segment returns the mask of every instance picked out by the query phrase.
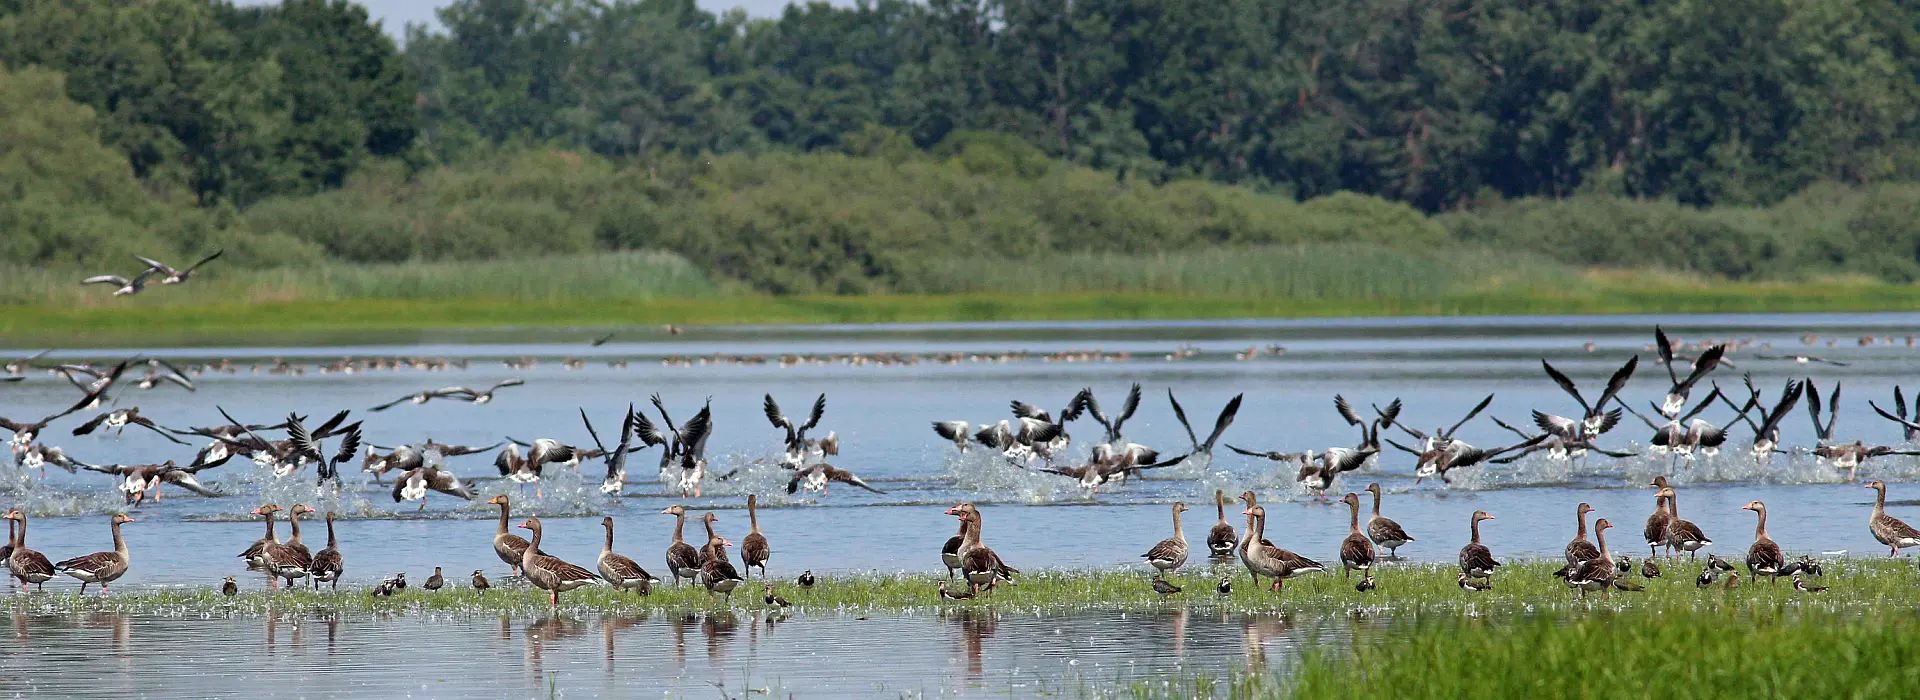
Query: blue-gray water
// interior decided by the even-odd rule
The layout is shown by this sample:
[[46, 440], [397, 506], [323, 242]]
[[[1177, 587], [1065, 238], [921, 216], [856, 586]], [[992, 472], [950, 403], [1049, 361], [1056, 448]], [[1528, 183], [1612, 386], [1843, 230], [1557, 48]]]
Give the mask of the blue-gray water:
[[[940, 510], [963, 500], [981, 504], [993, 547], [1019, 568], [1138, 566], [1138, 554], [1169, 534], [1168, 503], [1188, 501], [1190, 540], [1213, 521], [1212, 492], [1254, 489], [1269, 503], [1269, 539], [1310, 556], [1332, 560], [1348, 523], [1345, 508], [1315, 502], [1268, 462], [1227, 453], [1087, 496], [1070, 480], [959, 454], [928, 427], [933, 420], [1001, 421], [1012, 398], [1058, 412], [1075, 390], [1090, 385], [1110, 413], [1134, 381], [1146, 390], [1126, 437], [1177, 455], [1189, 445], [1165, 398], [1172, 387], [1203, 435], [1228, 397], [1245, 391], [1246, 403], [1224, 441], [1252, 449], [1293, 451], [1353, 444], [1357, 434], [1331, 410], [1335, 392], [1361, 405], [1404, 399], [1403, 421], [1430, 429], [1450, 423], [1489, 391], [1498, 395], [1487, 413], [1524, 426], [1529, 410], [1578, 410], [1540, 371], [1542, 357], [1569, 373], [1591, 397], [1629, 354], [1643, 359], [1624, 396], [1639, 407], [1665, 393], [1667, 376], [1650, 349], [1654, 322], [1686, 344], [1711, 338], [1744, 343], [1712, 378], [1744, 400], [1743, 371], [1771, 395], [1790, 376], [1845, 383], [1836, 439], [1901, 444], [1900, 428], [1871, 414], [1867, 398], [1889, 407], [1893, 385], [1920, 370], [1920, 350], [1907, 345], [1920, 314], [1861, 315], [1452, 319], [695, 328], [678, 337], [636, 328], [597, 348], [586, 344], [602, 330], [454, 332], [320, 338], [335, 345], [102, 348], [54, 353], [50, 361], [142, 354], [197, 365], [228, 357], [237, 371], [198, 374], [199, 391], [119, 389], [116, 400], [168, 426], [221, 424], [216, 404], [247, 421], [274, 422], [292, 410], [314, 418], [351, 407], [376, 445], [425, 440], [484, 445], [507, 435], [591, 444], [576, 411], [584, 407], [608, 440], [626, 406], [658, 391], [681, 421], [712, 397], [714, 471], [739, 473], [684, 500], [653, 480], [657, 451], [634, 454], [625, 498], [598, 494], [599, 463], [548, 475], [543, 494], [494, 479], [490, 453], [451, 460], [482, 494], [515, 493], [517, 513], [543, 516], [549, 552], [584, 564], [599, 551], [601, 514], [619, 520], [619, 550], [657, 570], [672, 526], [666, 504], [722, 509], [719, 531], [737, 542], [746, 530], [744, 495], [759, 493], [777, 579], [803, 571], [941, 571], [936, 551], [955, 526]], [[231, 668], [307, 679], [319, 694], [462, 695], [461, 679], [512, 676], [515, 694], [543, 695], [548, 681], [578, 693], [674, 688], [696, 695], [741, 678], [805, 695], [1004, 692], [1025, 673], [1094, 657], [1077, 639], [1112, 633], [1121, 647], [1162, 643], [1127, 631], [1170, 626], [1165, 618], [1003, 618], [969, 662], [965, 626], [920, 615], [871, 620], [797, 617], [768, 631], [743, 609], [730, 632], [702, 633], [726, 625], [670, 619], [561, 621], [544, 637], [538, 620], [489, 621], [416, 619], [283, 622], [269, 634], [264, 620], [67, 619], [14, 616], [21, 652], [0, 661], [0, 688], [50, 694], [74, 679], [21, 659], [90, 664], [99, 686], [155, 695], [184, 694], [164, 681], [168, 660], [139, 650], [187, 639], [224, 650]], [[348, 584], [364, 585], [396, 571], [505, 572], [489, 547], [495, 509], [434, 494], [420, 513], [351, 469], [339, 500], [315, 494], [309, 473], [277, 481], [241, 459], [200, 476], [232, 497], [205, 499], [169, 487], [125, 528], [135, 565], [115, 589], [212, 585], [243, 570], [234, 555], [263, 529], [245, 513], [266, 500], [337, 510]], [[1538, 458], [1456, 472], [1453, 485], [1412, 481], [1412, 457], [1389, 450], [1378, 465], [1344, 477], [1334, 495], [1378, 481], [1387, 489], [1386, 512], [1420, 539], [1400, 552], [1413, 560], [1452, 560], [1475, 508], [1497, 514], [1484, 535], [1501, 556], [1556, 555], [1570, 534], [1573, 504], [1586, 501], [1633, 533], [1653, 506], [1646, 480], [1669, 469], [1655, 458], [1569, 464]], [[1708, 551], [1743, 552], [1754, 524], [1746, 502], [1768, 501], [1772, 535], [1792, 551], [1879, 553], [1864, 524], [1873, 493], [1797, 453], [1761, 469], [1742, 456], [1751, 431], [1734, 427], [1725, 453], [1673, 471], [1684, 514], [1719, 542]], [[58, 559], [108, 548], [106, 514], [124, 507], [108, 476], [50, 470], [47, 477], [0, 468], [0, 503], [32, 515], [32, 546]], [[784, 472], [755, 462], [778, 450], [779, 434], [759, 412], [768, 391], [794, 416], [825, 391], [829, 406], [818, 433], [837, 431], [844, 450], [834, 461], [889, 493], [844, 488], [786, 496]], [[190, 462], [194, 452], [135, 428], [118, 437], [68, 435], [84, 417], [66, 417], [42, 437], [86, 463]], [[1182, 640], [1150, 655], [1216, 671], [1245, 662], [1244, 621], [1195, 620]], [[0, 389], [0, 416], [32, 420], [72, 403], [78, 392], [44, 371]], [[368, 414], [363, 409], [415, 391], [450, 385], [483, 386], [512, 376], [526, 379], [485, 406], [438, 402]], [[1894, 515], [1911, 518], [1920, 461], [1900, 456], [1869, 462], [1860, 477], [1889, 480]], [[321, 365], [347, 357], [431, 357], [470, 360], [466, 369], [322, 372]], [[395, 663], [412, 647], [483, 649], [452, 657], [441, 681], [406, 673]], [[880, 643], [902, 655], [860, 656], [856, 674], [840, 654], [808, 658], [804, 641], [825, 639], [855, 651]], [[1631, 417], [1600, 442], [1614, 449], [1641, 449], [1651, 431]], [[1458, 434], [1483, 447], [1515, 439], [1482, 416]], [[1784, 423], [1788, 445], [1814, 444], [1804, 408]], [[1030, 625], [1062, 629], [1076, 642], [1030, 646]], [[1754, 358], [1764, 354], [1808, 353], [1848, 363], [1845, 367]], [[1072, 426], [1078, 457], [1100, 432], [1085, 418]], [[307, 672], [325, 666], [359, 671], [330, 682]], [[280, 358], [307, 367], [300, 376], [267, 372]], [[508, 369], [503, 358], [538, 357], [537, 368]], [[975, 684], [941, 681], [977, 666]], [[1716, 407], [1702, 417], [1724, 424], [1734, 412]], [[935, 359], [946, 352], [984, 356], [950, 363]], [[821, 359], [782, 366], [783, 354]], [[1075, 350], [1097, 358], [1045, 359]], [[308, 523], [307, 540], [323, 538], [318, 522]], [[677, 623], [685, 646], [667, 644]]]

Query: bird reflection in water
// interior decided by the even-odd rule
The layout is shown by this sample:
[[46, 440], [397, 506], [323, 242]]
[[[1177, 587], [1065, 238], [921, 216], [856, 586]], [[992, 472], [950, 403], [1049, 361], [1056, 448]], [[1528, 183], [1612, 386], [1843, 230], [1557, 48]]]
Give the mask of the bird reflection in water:
[[1248, 615], [1245, 620], [1245, 652], [1247, 659], [1247, 671], [1257, 672], [1265, 669], [1267, 662], [1266, 645], [1284, 638], [1294, 626], [1291, 615]]
[[708, 612], [702, 620], [701, 629], [707, 641], [709, 659], [716, 662], [721, 660], [724, 655], [726, 643], [738, 627], [738, 617], [731, 611]]
[[528, 665], [531, 675], [538, 679], [544, 678], [543, 658], [545, 645], [551, 642], [557, 642], [565, 638], [579, 636], [585, 632], [585, 627], [579, 622], [558, 617], [549, 617], [529, 624], [525, 632], [527, 648]]
[[984, 642], [995, 633], [999, 616], [995, 611], [970, 608], [962, 608], [943, 615], [946, 619], [957, 624], [959, 629], [962, 649], [966, 659], [967, 669], [966, 675], [968, 679], [977, 683], [983, 678], [983, 669], [982, 656]]
[[604, 654], [607, 672], [611, 674], [615, 672], [615, 644], [616, 632], [633, 627], [649, 618], [645, 612], [637, 615], [610, 615], [601, 617], [601, 625], [603, 636]]
[[690, 612], [676, 616], [671, 620], [670, 625], [673, 635], [675, 660], [676, 664], [680, 669], [684, 670], [686, 666], [686, 631], [688, 627], [698, 621], [698, 616]]
[[1168, 612], [1165, 616], [1169, 621], [1173, 638], [1173, 656], [1176, 661], [1184, 659], [1184, 644], [1187, 633], [1190, 612], [1185, 606]]

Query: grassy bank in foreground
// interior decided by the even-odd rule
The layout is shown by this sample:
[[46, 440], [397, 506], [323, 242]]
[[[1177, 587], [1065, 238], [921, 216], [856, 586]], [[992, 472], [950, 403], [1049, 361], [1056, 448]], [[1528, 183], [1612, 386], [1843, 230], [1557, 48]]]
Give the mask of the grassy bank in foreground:
[[[1859, 559], [1833, 562], [1817, 583], [1832, 588], [1820, 593], [1797, 592], [1789, 582], [1744, 581], [1740, 589], [1696, 589], [1693, 580], [1699, 566], [1671, 565], [1666, 578], [1645, 581], [1646, 591], [1581, 598], [1549, 575], [1558, 562], [1521, 562], [1500, 571], [1492, 591], [1466, 592], [1456, 586], [1456, 567], [1424, 564], [1383, 567], [1376, 574], [1378, 589], [1363, 593], [1338, 574], [1314, 575], [1293, 581], [1279, 594], [1254, 589], [1238, 563], [1193, 562], [1176, 581], [1185, 591], [1163, 599], [1150, 589], [1148, 575], [1142, 570], [1042, 571], [1020, 577], [1019, 583], [965, 602], [944, 601], [937, 593], [938, 576], [870, 574], [822, 577], [818, 585], [804, 590], [790, 580], [775, 581], [775, 590], [803, 613], [917, 611], [945, 608], [988, 607], [999, 611], [1045, 613], [1085, 610], [1155, 611], [1185, 606], [1226, 613], [1383, 614], [1412, 618], [1567, 613], [1716, 611], [1722, 614], [1766, 614], [1796, 612], [1851, 614], [1909, 611], [1912, 591], [1920, 579], [1909, 562]], [[266, 591], [263, 578], [245, 576], [243, 593], [230, 601], [213, 589], [123, 592], [110, 597], [80, 596], [65, 591], [19, 597], [14, 605], [47, 612], [115, 612], [155, 614], [392, 613], [547, 614], [546, 593], [501, 585], [484, 593], [467, 588], [462, 577], [454, 577], [455, 588], [433, 593], [414, 588], [392, 598], [374, 598], [364, 585], [332, 591]], [[709, 598], [704, 588], [665, 585], [645, 597], [594, 586], [561, 595], [561, 608], [565, 614], [605, 614], [724, 609], [728, 602]], [[761, 581], [742, 585], [730, 601], [733, 609], [763, 609]], [[1219, 575], [1233, 574], [1235, 587], [1230, 596], [1214, 592]]]

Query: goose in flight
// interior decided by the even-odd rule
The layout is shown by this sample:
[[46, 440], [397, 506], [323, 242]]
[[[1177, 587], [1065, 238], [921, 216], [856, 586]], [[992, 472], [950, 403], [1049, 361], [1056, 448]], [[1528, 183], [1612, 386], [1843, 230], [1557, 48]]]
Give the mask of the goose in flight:
[[1030, 445], [1038, 455], [1050, 462], [1057, 455], [1064, 454], [1071, 444], [1071, 437], [1065, 430], [1067, 424], [1077, 419], [1084, 411], [1091, 394], [1090, 389], [1083, 389], [1074, 395], [1060, 413], [1060, 417], [1057, 421], [1050, 413], [1032, 404], [1016, 400], [1009, 404], [1015, 418], [1022, 424], [1022, 430], [1033, 430], [1047, 424], [1060, 425], [1060, 432], [1054, 437]]
[[1755, 354], [1754, 358], [1765, 360], [1787, 360], [1802, 364], [1817, 363], [1843, 367], [1849, 366], [1849, 363], [1831, 360], [1815, 356], [1800, 354], [1776, 355]]
[[1079, 401], [1090, 416], [1106, 429], [1105, 444], [1121, 444], [1124, 439], [1122, 433], [1124, 423], [1132, 417], [1139, 406], [1141, 395], [1141, 386], [1135, 382], [1129, 389], [1120, 414], [1110, 419], [1101, 409], [1090, 388], [1083, 389], [1079, 396]]
[[[1909, 414], [1902, 388], [1896, 384], [1894, 391], [1895, 415], [1891, 416], [1870, 401], [1870, 405], [1881, 415], [1902, 425], [1904, 441], [1912, 441], [1920, 435], [1920, 423], [1908, 423]], [[1913, 416], [1916, 420], [1920, 420], [1920, 394], [1917, 394], [1914, 404]]]
[[417, 405], [423, 404], [437, 398], [454, 398], [462, 400], [466, 400], [469, 390], [462, 387], [447, 387], [439, 389], [416, 392], [382, 404], [367, 409], [372, 412], [380, 412], [401, 404], [406, 403]]
[[465, 400], [470, 403], [478, 405], [490, 403], [493, 398], [494, 393], [500, 389], [509, 387], [520, 386], [525, 383], [523, 379], [517, 378], [511, 378], [497, 382], [485, 390], [476, 390], [465, 388], [457, 388], [468, 396]]
[[147, 429], [177, 444], [187, 445], [190, 444], [174, 436], [172, 432], [157, 425], [149, 419], [141, 415], [139, 407], [129, 407], [99, 414], [71, 431], [71, 434], [77, 436], [90, 434], [102, 426], [116, 431], [116, 436], [124, 432], [124, 428], [129, 425], [136, 425]]
[[828, 438], [809, 440], [805, 435], [807, 431], [817, 426], [823, 415], [826, 405], [825, 393], [820, 394], [814, 402], [807, 421], [797, 426], [784, 415], [771, 393], [764, 395], [763, 411], [773, 426], [785, 430], [785, 451], [781, 459], [781, 466], [790, 469], [797, 469], [805, 465], [810, 458], [824, 459], [829, 453], [838, 455], [838, 438], [830, 434]]
[[[623, 418], [620, 439], [613, 451], [607, 451], [582, 408], [581, 416], [597, 448], [595, 457], [604, 457], [607, 468], [600, 492], [618, 497], [623, 491], [626, 478], [625, 464], [628, 455], [641, 449], [664, 443], [650, 440], [658, 437], [658, 431], [644, 414], [636, 412], [630, 403]], [[632, 444], [636, 436], [641, 437], [642, 445], [636, 449]]]
[[1634, 453], [1610, 451], [1597, 446], [1590, 440], [1578, 441], [1568, 440], [1552, 433], [1531, 434], [1503, 421], [1496, 416], [1489, 416], [1496, 425], [1521, 437], [1526, 446], [1515, 451], [1513, 455], [1487, 461], [1496, 464], [1510, 464], [1537, 452], [1546, 451], [1550, 459], [1564, 460], [1572, 456], [1582, 455], [1590, 451], [1617, 459], [1638, 456]]
[[[495, 464], [500, 476], [521, 485], [532, 483], [536, 485], [536, 497], [544, 497], [544, 487], [540, 483], [544, 466], [548, 464], [576, 464], [580, 459], [580, 450], [550, 438], [539, 438], [529, 443], [508, 437], [509, 442], [496, 456]], [[518, 449], [523, 446], [529, 448], [524, 458]]]
[[661, 414], [669, 435], [656, 430], [649, 432], [650, 439], [643, 438], [650, 444], [665, 444], [669, 448], [664, 451], [659, 466], [662, 481], [676, 481], [683, 497], [690, 495], [699, 498], [708, 462], [705, 453], [705, 446], [712, 429], [710, 401], [695, 416], [676, 428], [665, 408], [663, 400], [657, 393], [650, 397], [650, 401]]
[[392, 498], [397, 503], [404, 501], [420, 501], [419, 510], [424, 510], [427, 491], [437, 491], [471, 501], [474, 496], [470, 489], [454, 474], [440, 469], [435, 462], [431, 460], [421, 466], [409, 470], [404, 474], [397, 478], [392, 490]]
[[1696, 449], [1709, 457], [1718, 453], [1718, 447], [1725, 442], [1725, 431], [1696, 416], [1723, 396], [1716, 385], [1710, 394], [1701, 402], [1684, 414], [1672, 415], [1664, 413], [1665, 407], [1654, 403], [1652, 407], [1668, 420], [1665, 424], [1656, 423], [1624, 402], [1621, 405], [1655, 432], [1649, 442], [1654, 453], [1692, 459]]
[[164, 274], [163, 278], [159, 280], [157, 284], [166, 285], [182, 283], [190, 279], [200, 267], [218, 258], [224, 253], [224, 249], [218, 249], [216, 252], [200, 260], [184, 270], [176, 269], [153, 259], [138, 255], [131, 256], [148, 266], [148, 273], [158, 272]]
[[[429, 439], [423, 443], [385, 447], [369, 445], [362, 464], [362, 471], [373, 475], [375, 483], [381, 483], [381, 476], [391, 470], [407, 471], [424, 465], [430, 453], [436, 461], [443, 458], [469, 455], [487, 452], [510, 443], [505, 439], [492, 444], [478, 447], [442, 444]], [[378, 450], [386, 450], [389, 454], [379, 455]]]
[[1579, 419], [1572, 419], [1535, 410], [1532, 414], [1534, 422], [1544, 431], [1558, 438], [1570, 448], [1565, 455], [1569, 458], [1577, 458], [1584, 454], [1586, 446], [1599, 436], [1611, 430], [1621, 419], [1621, 410], [1608, 411], [1606, 405], [1615, 399], [1637, 367], [1639, 356], [1635, 355], [1612, 375], [1598, 399], [1591, 404], [1585, 399], [1572, 380], [1543, 359], [1542, 364], [1544, 370], [1561, 388], [1579, 403], [1583, 411]]
[[163, 483], [172, 484], [204, 497], [220, 497], [225, 495], [198, 482], [194, 474], [211, 466], [179, 467], [171, 459], [161, 464], [96, 466], [92, 465], [80, 465], [83, 469], [120, 477], [121, 481], [116, 488], [122, 492], [126, 503], [137, 506], [145, 499], [147, 491], [152, 491], [155, 501], [161, 500], [159, 487]]
[[293, 453], [298, 458], [316, 464], [319, 485], [324, 485], [331, 481], [338, 487], [338, 466], [353, 460], [358, 454], [361, 441], [361, 422], [357, 422], [340, 429], [337, 433], [344, 435], [336, 453], [329, 459], [324, 453], [320, 441], [324, 437], [309, 432], [295, 415], [289, 414], [287, 424]]
[[1692, 362], [1692, 368], [1688, 376], [1683, 379], [1678, 376], [1675, 366], [1677, 360], [1673, 352], [1672, 344], [1661, 328], [1656, 326], [1656, 349], [1662, 363], [1666, 368], [1672, 384], [1658, 408], [1659, 414], [1671, 419], [1678, 415], [1687, 403], [1691, 387], [1718, 366], [1728, 346], [1723, 344], [1710, 347]]
[[171, 364], [159, 358], [154, 358], [147, 361], [149, 368], [147, 373], [139, 379], [136, 385], [139, 389], [150, 390], [168, 382], [175, 383], [190, 392], [197, 392], [197, 388], [192, 380]]
[[818, 491], [826, 496], [830, 482], [838, 482], [853, 485], [877, 494], [887, 493], [871, 486], [850, 471], [837, 468], [825, 462], [819, 462], [795, 471], [787, 486], [787, 494], [794, 494], [803, 486], [811, 491]]
[[[1743, 381], [1750, 395], [1745, 405], [1736, 407], [1723, 393], [1721, 399], [1729, 407], [1738, 410], [1737, 420], [1743, 420], [1755, 432], [1750, 452], [1759, 464], [1767, 463], [1780, 444], [1780, 422], [1798, 403], [1807, 384], [1789, 379], [1773, 410], [1769, 411], [1760, 404], [1761, 392], [1754, 385], [1750, 374], [1743, 376]], [[1761, 418], [1757, 423], [1748, 416], [1748, 412], [1757, 412]]]
[[1107, 444], [1095, 445], [1087, 464], [1066, 467], [1046, 466], [1035, 470], [1072, 478], [1091, 495], [1097, 495], [1098, 489], [1116, 478], [1144, 470], [1168, 467], [1181, 463], [1189, 456], [1182, 455], [1169, 460], [1160, 460], [1157, 452], [1135, 445], [1128, 446], [1137, 449], [1115, 450]]
[[1198, 439], [1187, 418], [1183, 408], [1169, 388], [1168, 398], [1178, 420], [1186, 431], [1192, 444], [1192, 449], [1187, 456], [1204, 455], [1210, 459], [1213, 448], [1226, 429], [1232, 424], [1242, 404], [1244, 394], [1237, 394], [1225, 405], [1218, 416], [1213, 430], [1204, 442]]
[[116, 275], [102, 275], [85, 278], [80, 284], [111, 284], [117, 288], [111, 293], [114, 297], [137, 294], [145, 288], [147, 279], [158, 271], [153, 268], [149, 268], [130, 279]]

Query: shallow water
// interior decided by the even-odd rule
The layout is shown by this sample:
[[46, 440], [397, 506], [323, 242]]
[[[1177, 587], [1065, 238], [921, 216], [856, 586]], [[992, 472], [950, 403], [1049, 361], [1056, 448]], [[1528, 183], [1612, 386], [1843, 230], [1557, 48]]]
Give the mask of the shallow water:
[[[1687, 344], [1709, 338], [1748, 341], [1712, 379], [1737, 392], [1742, 371], [1771, 395], [1790, 376], [1845, 381], [1837, 439], [1900, 444], [1901, 430], [1871, 413], [1868, 397], [1888, 407], [1893, 385], [1920, 369], [1920, 350], [1905, 344], [1920, 315], [1606, 317], [697, 328], [675, 337], [637, 328], [598, 348], [586, 343], [604, 330], [447, 332], [344, 338], [353, 345], [253, 347], [218, 338], [190, 348], [106, 348], [59, 352], [49, 359], [108, 358], [138, 353], [186, 364], [230, 358], [237, 372], [199, 374], [200, 391], [118, 389], [115, 399], [168, 426], [221, 424], [216, 404], [245, 420], [272, 423], [294, 410], [312, 420], [352, 407], [375, 445], [433, 440], [470, 445], [540, 437], [591, 445], [576, 410], [586, 408], [604, 439], [617, 439], [619, 411], [657, 391], [682, 421], [712, 397], [714, 472], [739, 471], [696, 498], [670, 497], [653, 478], [658, 451], [634, 454], [624, 499], [599, 495], [599, 463], [548, 473], [541, 492], [494, 479], [490, 453], [449, 461], [481, 494], [514, 493], [516, 515], [542, 515], [550, 553], [588, 564], [601, 547], [600, 515], [618, 519], [618, 549], [657, 571], [674, 519], [657, 513], [670, 502], [720, 510], [719, 532], [737, 542], [747, 531], [744, 494], [761, 494], [760, 524], [773, 543], [772, 575], [787, 579], [801, 571], [942, 571], [936, 551], [956, 526], [941, 510], [958, 501], [982, 503], [989, 544], [1020, 568], [1137, 566], [1139, 553], [1170, 533], [1169, 503], [1189, 502], [1188, 537], [1197, 546], [1213, 519], [1212, 491], [1254, 489], [1269, 506], [1269, 539], [1314, 558], [1334, 560], [1349, 514], [1300, 492], [1272, 463], [1219, 450], [1210, 463], [1179, 466], [1090, 496], [1065, 477], [1015, 469], [976, 453], [963, 457], [927, 427], [933, 420], [999, 421], [1016, 397], [1057, 412], [1078, 387], [1091, 386], [1107, 411], [1117, 411], [1128, 383], [1141, 382], [1146, 394], [1125, 436], [1178, 455], [1190, 444], [1166, 403], [1171, 386], [1203, 437], [1220, 405], [1242, 391], [1247, 401], [1223, 441], [1251, 449], [1296, 451], [1354, 444], [1357, 435], [1330, 408], [1335, 392], [1361, 405], [1404, 399], [1403, 421], [1430, 429], [1450, 423], [1489, 391], [1498, 394], [1488, 413], [1521, 425], [1532, 408], [1565, 414], [1578, 408], [1541, 373], [1539, 359], [1548, 358], [1592, 394], [1629, 354], [1643, 359], [1624, 396], [1639, 407], [1663, 394], [1668, 380], [1649, 349], [1654, 322]], [[496, 509], [435, 494], [421, 512], [351, 470], [339, 499], [315, 493], [309, 473], [279, 481], [239, 459], [200, 477], [233, 497], [205, 499], [166, 486], [164, 500], [141, 505], [125, 530], [135, 564], [115, 589], [212, 585], [243, 570], [234, 555], [262, 533], [246, 512], [264, 501], [305, 502], [343, 514], [336, 528], [352, 586], [406, 570], [416, 582], [438, 565], [459, 578], [476, 568], [505, 573], [489, 547]], [[1558, 463], [1543, 458], [1455, 472], [1454, 483], [1413, 482], [1411, 457], [1389, 449], [1379, 464], [1345, 476], [1333, 495], [1379, 481], [1387, 491], [1385, 511], [1419, 539], [1399, 551], [1411, 560], [1450, 561], [1467, 538], [1467, 515], [1479, 508], [1496, 514], [1483, 535], [1500, 556], [1557, 556], [1571, 532], [1573, 504], [1586, 501], [1617, 523], [1617, 549], [1633, 552], [1652, 499], [1645, 482], [1669, 469], [1661, 458]], [[1865, 525], [1872, 493], [1803, 454], [1777, 458], [1764, 470], [1742, 456], [1751, 431], [1736, 427], [1722, 455], [1672, 469], [1684, 514], [1720, 542], [1707, 551], [1744, 552], [1754, 523], [1746, 502], [1767, 501], [1772, 535], [1791, 551], [1878, 553]], [[881, 621], [795, 617], [753, 651], [737, 646], [758, 633], [746, 612], [716, 658], [694, 643], [688, 692], [710, 692], [705, 679], [773, 678], [790, 691], [817, 694], [943, 691], [946, 687], [908, 662], [850, 686], [845, 664], [806, 665], [784, 641], [831, 637], [858, 646], [858, 630], [886, 626], [888, 647], [921, 639], [951, 668], [959, 655], [954, 623], [911, 615]], [[599, 619], [568, 623], [549, 653], [528, 645], [529, 620], [508, 620], [513, 640], [501, 640], [498, 620], [344, 620], [334, 625], [355, 642], [361, 671], [316, 695], [416, 688], [425, 695], [461, 695], [457, 680], [421, 681], [380, 665], [423, 633], [489, 644], [532, 694], [545, 694], [531, 658], [566, 669], [604, 663]], [[0, 504], [29, 512], [33, 546], [56, 560], [108, 547], [105, 513], [124, 508], [109, 476], [51, 470], [46, 478], [0, 467]], [[772, 392], [792, 416], [825, 391], [829, 408], [817, 434], [836, 430], [844, 450], [835, 460], [888, 493], [842, 487], [787, 496], [781, 470], [754, 462], [778, 450], [779, 434], [760, 413], [761, 393]], [[278, 663], [259, 649], [264, 621], [117, 620], [103, 630], [81, 620], [15, 617], [48, 652], [94, 659], [88, 649], [111, 649], [117, 627], [157, 645], [178, 624], [207, 639], [251, 638], [240, 667]], [[43, 437], [87, 463], [191, 462], [193, 451], [136, 428], [117, 436], [70, 436], [79, 416], [59, 420]], [[654, 673], [675, 669], [665, 618], [654, 617], [615, 634], [620, 667]], [[76, 391], [60, 378], [39, 374], [0, 388], [0, 415], [32, 420], [74, 401]], [[483, 386], [513, 376], [528, 380], [485, 405], [437, 402], [369, 414], [362, 409], [414, 391], [450, 385]], [[1869, 462], [1859, 477], [1889, 480], [1892, 514], [1914, 520], [1920, 460], [1899, 456]], [[436, 357], [472, 360], [466, 369], [322, 372], [319, 365], [346, 357]], [[112, 681], [165, 695], [145, 654], [95, 659]], [[1023, 664], [1062, 663], [1056, 655], [1027, 663], [1012, 649], [985, 655], [978, 691], [1001, 689]], [[325, 625], [301, 623], [306, 648], [282, 650], [289, 670], [327, 662]], [[1458, 436], [1483, 447], [1516, 439], [1481, 416]], [[1630, 416], [1602, 445], [1639, 450], [1651, 431]], [[1755, 353], [1809, 353], [1849, 363], [1843, 367], [1755, 359]], [[1814, 443], [1803, 408], [1783, 424], [1789, 445]], [[560, 686], [594, 694], [631, 678], [624, 672], [601, 680], [567, 679]], [[1102, 436], [1086, 418], [1072, 425], [1077, 457]], [[0, 663], [0, 690], [15, 682], [56, 682]], [[1093, 617], [1073, 625], [1122, 630], [1142, 622]], [[307, 365], [303, 375], [268, 373], [276, 358]], [[1048, 354], [1098, 350], [1101, 360], [1046, 359]], [[839, 356], [785, 368], [780, 355]], [[989, 359], [937, 362], [940, 353], [985, 353]], [[1242, 361], [1235, 354], [1272, 345], [1286, 350]], [[539, 357], [538, 367], [507, 369], [502, 359]], [[1208, 669], [1228, 663], [1202, 653], [1189, 662]], [[711, 361], [716, 357], [763, 356], [765, 364]], [[1734, 413], [1722, 406], [1702, 416], [1721, 424]], [[478, 659], [455, 662], [476, 673], [491, 668]], [[318, 543], [325, 533], [310, 520], [304, 537]], [[875, 363], [877, 357], [918, 356], [918, 362]], [[1197, 355], [1168, 360], [1183, 345]]]

